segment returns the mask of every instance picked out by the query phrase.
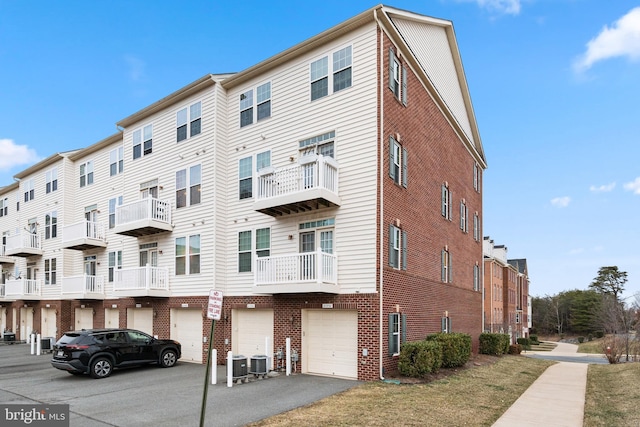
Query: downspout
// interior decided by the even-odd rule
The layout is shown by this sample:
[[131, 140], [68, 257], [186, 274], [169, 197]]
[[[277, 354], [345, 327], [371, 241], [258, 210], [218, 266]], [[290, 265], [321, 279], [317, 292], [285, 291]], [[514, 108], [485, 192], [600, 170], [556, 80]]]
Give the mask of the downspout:
[[380, 102], [380, 122], [379, 149], [380, 157], [379, 168], [380, 210], [379, 238], [380, 236], [379, 247], [379, 378], [384, 381], [383, 356], [383, 266], [384, 258], [383, 254], [384, 244], [384, 222], [383, 217], [384, 213], [383, 208], [383, 177], [384, 173], [383, 164], [383, 159], [384, 145], [383, 140], [384, 130], [383, 98], [384, 92], [383, 76], [384, 68], [384, 39], [381, 26], [377, 16], [377, 10], [374, 8], [374, 19], [379, 30], [380, 28], [380, 76], [379, 80], [380, 90], [379, 96]]

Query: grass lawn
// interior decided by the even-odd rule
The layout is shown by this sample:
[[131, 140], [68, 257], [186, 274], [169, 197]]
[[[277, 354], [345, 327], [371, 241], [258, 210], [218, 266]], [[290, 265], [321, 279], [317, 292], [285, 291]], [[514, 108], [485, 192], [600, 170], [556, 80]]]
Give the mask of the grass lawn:
[[640, 426], [640, 386], [640, 363], [624, 363], [609, 365], [589, 365], [584, 416], [584, 427], [599, 426]]
[[381, 382], [370, 382], [312, 404], [249, 425], [251, 426], [378, 426], [400, 425], [405, 426], [443, 425], [458, 426], [491, 426], [539, 376], [549, 366], [555, 362], [518, 356], [506, 355], [495, 359], [495, 363], [473, 366], [432, 382], [415, 384], [396, 384]]

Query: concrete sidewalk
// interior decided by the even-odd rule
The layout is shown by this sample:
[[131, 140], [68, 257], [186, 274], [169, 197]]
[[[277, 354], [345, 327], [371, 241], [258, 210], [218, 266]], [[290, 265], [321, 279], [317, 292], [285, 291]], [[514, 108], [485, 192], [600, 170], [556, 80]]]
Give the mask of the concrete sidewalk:
[[[582, 363], [560, 362], [549, 367], [518, 399], [493, 425], [494, 427], [531, 426], [581, 427], [583, 423], [585, 396], [588, 364]], [[576, 356], [578, 345], [557, 342], [558, 346], [551, 352]]]

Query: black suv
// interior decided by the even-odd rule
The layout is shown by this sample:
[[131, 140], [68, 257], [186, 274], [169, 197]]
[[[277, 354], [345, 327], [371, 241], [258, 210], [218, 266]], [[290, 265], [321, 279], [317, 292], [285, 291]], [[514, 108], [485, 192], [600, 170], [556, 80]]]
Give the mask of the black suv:
[[53, 350], [52, 366], [76, 375], [89, 373], [93, 378], [104, 378], [109, 376], [114, 368], [139, 365], [151, 363], [157, 363], [163, 367], [173, 367], [181, 356], [181, 345], [178, 341], [157, 339], [142, 332], [130, 329], [93, 329], [65, 333], [55, 344]]

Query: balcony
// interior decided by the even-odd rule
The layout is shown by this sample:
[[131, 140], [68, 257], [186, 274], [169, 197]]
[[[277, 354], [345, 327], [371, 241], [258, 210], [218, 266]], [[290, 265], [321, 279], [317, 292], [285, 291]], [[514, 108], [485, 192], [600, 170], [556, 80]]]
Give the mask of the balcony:
[[299, 253], [287, 255], [264, 257], [257, 258], [253, 291], [257, 293], [273, 294], [318, 292], [334, 294], [340, 293], [337, 281], [337, 255], [325, 253], [319, 249], [315, 252]]
[[14, 258], [12, 257], [6, 256], [6, 245], [2, 244], [1, 246], [0, 244], [0, 264], [14, 264], [15, 262]]
[[164, 268], [152, 267], [148, 265], [146, 267], [142, 267], [114, 270], [114, 292], [118, 297], [126, 296], [141, 297], [145, 296], [162, 297], [167, 297], [170, 295], [169, 288], [169, 274], [168, 269]]
[[40, 235], [31, 233], [24, 231], [22, 231], [18, 234], [6, 237], [6, 242], [5, 255], [8, 256], [28, 257], [35, 256], [40, 256], [43, 254]]
[[63, 278], [61, 290], [62, 295], [62, 299], [86, 299], [103, 300], [105, 299], [104, 286], [104, 276], [98, 276], [88, 275], [84, 275], [65, 277]]
[[297, 213], [313, 211], [323, 208], [340, 206], [341, 202], [338, 192], [338, 163], [331, 157], [313, 154], [304, 156], [299, 159], [297, 164], [278, 169], [266, 168], [258, 172], [256, 200], [253, 207], [257, 211], [275, 217]]
[[16, 279], [12, 280], [8, 280], [5, 284], [5, 299], [24, 300], [39, 300], [41, 296], [41, 283], [39, 280], [25, 279]]
[[140, 237], [165, 232], [169, 232], [173, 230], [171, 222], [171, 203], [154, 198], [146, 198], [135, 202], [122, 205], [116, 207], [115, 218], [115, 226], [114, 231], [119, 234], [136, 237]]
[[84, 250], [98, 248], [104, 248], [107, 246], [105, 225], [100, 223], [85, 220], [81, 222], [70, 225], [63, 228], [62, 239], [62, 246], [67, 249]]

